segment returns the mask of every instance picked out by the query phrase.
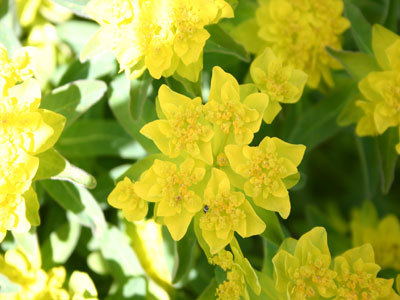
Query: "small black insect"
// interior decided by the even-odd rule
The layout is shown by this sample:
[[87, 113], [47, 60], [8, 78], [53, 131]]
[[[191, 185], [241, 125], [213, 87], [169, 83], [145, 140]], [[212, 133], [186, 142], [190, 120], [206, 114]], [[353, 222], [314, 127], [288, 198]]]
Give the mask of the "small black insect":
[[208, 205], [205, 205], [203, 209], [204, 213], [208, 213], [207, 212], [209, 208]]

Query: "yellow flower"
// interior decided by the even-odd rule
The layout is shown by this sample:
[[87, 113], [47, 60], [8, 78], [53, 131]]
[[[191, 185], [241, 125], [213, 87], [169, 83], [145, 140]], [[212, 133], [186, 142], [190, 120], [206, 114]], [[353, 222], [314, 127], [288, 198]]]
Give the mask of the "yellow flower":
[[343, 254], [335, 258], [334, 263], [334, 269], [337, 274], [335, 280], [337, 284], [337, 294], [334, 300], [361, 299], [392, 300], [400, 299], [400, 296], [397, 295], [392, 288], [394, 279], [386, 280], [388, 279], [376, 278], [380, 268], [375, 262], [374, 257], [374, 252], [370, 244], [366, 244], [364, 245], [347, 251]]
[[119, 61], [121, 70], [125, 70], [130, 78], [137, 78], [147, 69], [154, 78], [166, 77], [170, 76], [176, 72], [180, 75], [192, 81], [197, 81], [199, 73], [202, 68], [202, 56], [204, 45], [210, 34], [203, 28], [208, 25], [216, 23], [222, 18], [233, 17], [233, 11], [229, 4], [223, 0], [162, 0], [136, 1], [120, 0], [111, 2], [107, 0], [91, 0], [85, 9], [88, 15], [101, 25], [100, 29], [91, 39], [81, 54], [82, 60], [102, 50], [108, 50], [113, 52]]
[[298, 241], [290, 238], [284, 241], [282, 245], [273, 259], [274, 271], [274, 275], [277, 290], [280, 294], [280, 299], [296, 300], [331, 298], [335, 295], [336, 287], [334, 280], [336, 273], [330, 269], [331, 257], [327, 242], [327, 235], [325, 229], [321, 227], [316, 227], [302, 236]]
[[376, 210], [371, 203], [367, 203], [362, 210], [357, 210], [353, 211], [351, 223], [351, 227], [353, 243], [354, 246], [360, 246], [366, 243], [371, 244], [375, 253], [376, 262], [383, 268], [392, 268], [400, 270], [400, 224], [398, 218], [394, 215], [387, 215], [379, 221]]
[[155, 217], [162, 217], [163, 223], [167, 226], [170, 233], [174, 240], [179, 240], [184, 236], [193, 217], [203, 206], [203, 202], [200, 196], [200, 192], [199, 184], [205, 176], [205, 170], [200, 163], [196, 163], [194, 159], [189, 158], [178, 165], [174, 163], [166, 161], [156, 160], [151, 168], [142, 174], [139, 181], [135, 183], [135, 191], [138, 196], [150, 202], [156, 202], [155, 213]]
[[257, 86], [259, 90], [268, 95], [270, 100], [270, 104], [264, 113], [263, 118], [266, 123], [270, 124], [282, 108], [280, 103], [295, 103], [300, 99], [308, 77], [303, 71], [295, 69], [291, 66], [283, 65], [283, 59], [276, 57], [271, 48], [266, 48], [263, 53], [254, 60], [250, 68], [250, 72], [252, 79]]
[[[366, 77], [359, 82], [359, 89], [363, 96], [364, 100], [359, 100], [355, 103], [363, 110], [364, 115], [358, 122], [356, 131], [359, 136], [374, 135], [382, 134], [390, 127], [400, 127], [400, 61], [399, 57], [400, 51], [400, 37], [392, 32], [379, 25], [375, 25], [373, 28], [372, 38], [373, 50], [377, 61], [382, 69], [382, 71], [369, 73]], [[396, 149], [400, 155], [400, 144], [398, 144]]]
[[27, 47], [18, 49], [19, 50], [14, 58], [9, 58], [7, 50], [1, 43], [0, 46], [0, 96], [7, 95], [8, 89], [12, 87], [17, 83], [26, 80], [34, 75], [32, 61], [32, 48]]
[[134, 190], [134, 184], [129, 178], [125, 177], [123, 181], [118, 182], [117, 186], [114, 189], [110, 194], [107, 199], [110, 205], [114, 207], [122, 210], [125, 217], [128, 221], [138, 221], [143, 219], [146, 215], [148, 211], [148, 205], [146, 201], [137, 196]]
[[40, 257], [35, 260], [20, 250], [8, 250], [4, 256], [0, 255], [0, 274], [4, 276], [13, 283], [20, 286], [20, 290], [16, 292], [0, 294], [0, 299], [5, 300], [74, 300], [86, 299], [97, 300], [97, 292], [92, 281], [86, 273], [74, 272], [71, 276], [69, 283], [69, 292], [63, 288], [66, 277], [66, 271], [64, 267], [54, 267], [47, 272], [41, 269], [41, 264]]
[[262, 93], [258, 93], [255, 87], [251, 85], [245, 85], [239, 86], [238, 82], [232, 75], [225, 72], [219, 67], [213, 67], [209, 100], [204, 109], [207, 120], [214, 125], [213, 149], [217, 155], [222, 152], [225, 145], [230, 144], [238, 144], [242, 145], [249, 144], [253, 139], [254, 133], [258, 131], [260, 127], [263, 113], [268, 104], [268, 96]]
[[249, 50], [258, 53], [262, 52], [266, 47], [270, 47], [276, 55], [288, 64], [307, 73], [309, 86], [314, 88], [318, 86], [322, 78], [328, 85], [333, 85], [330, 70], [332, 68], [336, 69], [340, 68], [340, 64], [327, 54], [326, 47], [341, 49], [341, 35], [350, 25], [349, 21], [342, 17], [343, 9], [343, 0], [259, 0], [259, 7], [256, 12], [256, 20], [252, 19], [239, 28], [240, 32], [235, 34], [245, 45], [249, 45]]
[[166, 155], [172, 158], [182, 155], [188, 155], [201, 160], [209, 164], [213, 163], [211, 140], [213, 136], [213, 132], [211, 126], [204, 116], [202, 102], [200, 98], [191, 99], [187, 97], [172, 91], [166, 85], [162, 85], [159, 91], [159, 101], [162, 112], [158, 112], [160, 120], [153, 121], [145, 125], [140, 132], [147, 137], [153, 140], [159, 149]]
[[235, 230], [241, 237], [247, 237], [260, 234], [264, 231], [265, 225], [262, 221], [256, 214], [250, 204], [241, 192], [235, 192], [230, 185], [229, 177], [221, 170], [213, 168], [211, 177], [204, 192], [204, 203], [207, 208], [200, 218], [200, 227], [204, 238], [210, 248], [211, 254], [215, 254], [226, 246], [232, 240]]
[[249, 196], [253, 198], [255, 204], [265, 209], [279, 212], [283, 218], [287, 218], [290, 212], [290, 203], [288, 189], [297, 183], [299, 176], [297, 168], [303, 157], [306, 146], [288, 144], [277, 138], [265, 137], [258, 147], [243, 146], [235, 145], [229, 145], [225, 148], [225, 152], [228, 158], [233, 171], [243, 177], [243, 185], [239, 186]]
[[[65, 118], [58, 114], [39, 108], [41, 95], [39, 83], [33, 79], [29, 79], [24, 82], [8, 89], [6, 95], [0, 95], [0, 213], [0, 242], [4, 237], [7, 230], [12, 230], [18, 233], [28, 232], [30, 225], [26, 219], [25, 194], [29, 191], [32, 180], [38, 168], [39, 160], [35, 155], [45, 151], [53, 146], [61, 132], [65, 122]], [[32, 197], [36, 199], [35, 192], [31, 190]]]

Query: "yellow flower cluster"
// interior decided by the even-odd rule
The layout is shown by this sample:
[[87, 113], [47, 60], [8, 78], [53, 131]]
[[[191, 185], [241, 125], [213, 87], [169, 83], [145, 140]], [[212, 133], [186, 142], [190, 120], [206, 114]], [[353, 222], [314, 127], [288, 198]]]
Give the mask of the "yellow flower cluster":
[[123, 210], [128, 219], [135, 220], [143, 218], [147, 211], [147, 202], [155, 203], [154, 216], [167, 226], [173, 238], [177, 241], [184, 236], [193, 218], [197, 219], [202, 237], [209, 246], [211, 254], [215, 254], [232, 241], [235, 231], [244, 238], [264, 232], [265, 225], [255, 212], [251, 203], [266, 209], [279, 212], [285, 219], [290, 213], [290, 203], [287, 189], [296, 184], [299, 178], [297, 167], [301, 162], [305, 149], [303, 145], [292, 145], [275, 138], [266, 137], [257, 148], [248, 146], [261, 125], [263, 115], [268, 105], [268, 95], [259, 92], [256, 86], [251, 84], [239, 85], [235, 78], [218, 67], [214, 67], [212, 76], [210, 95], [207, 103], [203, 106], [201, 98], [191, 99], [175, 92], [164, 85], [160, 88], [157, 103], [157, 112], [160, 119], [147, 124], [141, 129], [141, 133], [153, 140], [163, 155], [163, 159], [156, 159], [151, 167], [143, 173], [138, 181], [133, 183], [126, 179], [111, 193], [108, 200], [110, 204]]
[[181, 76], [192, 81], [197, 81], [203, 62], [202, 54], [205, 43], [210, 35], [204, 27], [208, 25], [217, 23], [220, 19], [233, 17], [233, 11], [230, 5], [223, 0], [150, 0], [146, 1], [138, 0], [118, 0], [114, 1], [102, 0], [91, 0], [86, 8], [87, 14], [101, 25], [100, 29], [89, 41], [81, 54], [81, 61], [102, 50], [110, 51], [114, 53], [120, 65], [120, 69], [125, 71], [130, 78], [138, 78], [147, 68], [153, 78], [167, 77], [177, 73]]
[[227, 279], [217, 287], [216, 294], [218, 300], [233, 300], [240, 299], [242, 295], [242, 297], [247, 300], [250, 298], [247, 291], [244, 272], [238, 264], [234, 262], [233, 256], [231, 252], [222, 250], [210, 259], [210, 263], [220, 266], [224, 271], [227, 271]]
[[251, 52], [259, 54], [267, 47], [271, 47], [275, 54], [290, 65], [308, 74], [308, 85], [314, 88], [318, 86], [322, 78], [328, 85], [333, 85], [330, 68], [339, 69], [341, 65], [327, 54], [326, 47], [341, 49], [341, 35], [350, 25], [349, 21], [342, 17], [343, 9], [343, 0], [259, 0], [259, 6], [256, 11], [256, 17], [241, 24], [233, 33], [240, 42]]
[[10, 59], [5, 48], [0, 45], [0, 151], [0, 241], [2, 241], [7, 231], [12, 230], [18, 233], [29, 231], [30, 225], [26, 217], [26, 201], [34, 203], [28, 207], [39, 207], [35, 193], [31, 188], [31, 182], [38, 168], [39, 160], [35, 155], [45, 151], [53, 146], [61, 132], [65, 118], [58, 114], [39, 108], [41, 95], [39, 82], [31, 78], [33, 73], [30, 66], [31, 58], [26, 50], [22, 49], [21, 54], [14, 59]]
[[[362, 93], [363, 99], [356, 102], [363, 112], [363, 117], [359, 120], [356, 130], [357, 134], [361, 136], [383, 134], [389, 127], [398, 127], [400, 133], [400, 40], [399, 36], [379, 25], [373, 27], [372, 41], [374, 54], [378, 63], [382, 70], [370, 73], [363, 79], [359, 83], [359, 89]], [[400, 155], [400, 142], [395, 148]]]
[[400, 270], [400, 223], [398, 219], [395, 215], [390, 214], [381, 219], [378, 218], [376, 210], [370, 202], [367, 202], [362, 209], [353, 211], [351, 223], [351, 227], [353, 243], [354, 246], [359, 246], [365, 243], [371, 244], [374, 250], [377, 263], [384, 268], [392, 268]]
[[41, 269], [41, 265], [40, 258], [34, 260], [29, 256], [20, 250], [8, 250], [4, 256], [0, 255], [0, 275], [5, 277], [14, 284], [18, 285], [18, 291], [14, 292], [0, 293], [0, 300], [92, 300], [97, 300], [97, 292], [93, 283], [88, 274], [77, 271], [73, 272], [69, 280], [68, 291], [64, 287], [66, 276], [66, 271], [64, 267], [54, 267], [47, 272]]
[[393, 280], [377, 278], [380, 267], [376, 264], [372, 247], [368, 244], [349, 250], [334, 259], [333, 268], [331, 268], [331, 257], [327, 242], [327, 235], [325, 229], [321, 227], [316, 227], [301, 237], [298, 241], [291, 238], [285, 240], [273, 259], [275, 284], [281, 299], [293, 300], [322, 299], [346, 300], [353, 299], [395, 300], [400, 298], [392, 288]]

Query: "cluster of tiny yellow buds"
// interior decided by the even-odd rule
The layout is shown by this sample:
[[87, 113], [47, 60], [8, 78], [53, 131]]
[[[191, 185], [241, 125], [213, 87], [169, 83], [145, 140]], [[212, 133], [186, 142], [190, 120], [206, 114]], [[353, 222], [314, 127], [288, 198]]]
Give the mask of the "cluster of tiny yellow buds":
[[[120, 0], [111, 2], [104, 0], [91, 0], [86, 8], [86, 13], [101, 25], [100, 29], [88, 43], [87, 48], [92, 48], [91, 44], [101, 42], [101, 47], [114, 52], [120, 64], [121, 70], [126, 70], [130, 78], [138, 78], [147, 68], [153, 77], [170, 76], [176, 72], [180, 75], [192, 81], [197, 81], [199, 73], [202, 68], [202, 55], [204, 45], [210, 34], [203, 28], [207, 25], [217, 23], [220, 19], [233, 17], [233, 11], [231, 6], [223, 0], [207, 0], [203, 1], [191, 0], [156, 0], [142, 1]], [[80, 58], [85, 59], [88, 55], [84, 49]]]
[[228, 269], [232, 269], [233, 265], [233, 256], [231, 252], [225, 250], [221, 250], [215, 255], [210, 258], [209, 257], [209, 262], [212, 264], [220, 266], [224, 271], [227, 271]]
[[9, 88], [13, 86], [17, 83], [26, 80], [34, 75], [34, 70], [32, 62], [32, 58], [31, 54], [32, 50], [31, 48], [21, 48], [20, 50], [14, 58], [9, 58], [8, 53], [5, 47], [0, 43], [0, 96], [7, 94]]
[[259, 0], [259, 6], [256, 11], [256, 17], [246, 21], [237, 28], [235, 35], [245, 46], [249, 51], [260, 54], [266, 47], [270, 47], [276, 55], [289, 65], [297, 69], [302, 70], [308, 75], [308, 85], [313, 88], [317, 87], [322, 79], [329, 85], [333, 85], [330, 69], [340, 68], [340, 64], [328, 55], [326, 47], [341, 49], [341, 34], [350, 27], [350, 22], [342, 17], [343, 9], [343, 0], [306, 0], [302, 1], [288, 0]]
[[234, 265], [231, 270], [227, 272], [227, 280], [220, 284], [217, 289], [215, 294], [218, 300], [237, 300], [241, 299], [241, 296], [248, 298], [248, 295], [246, 295], [246, 285], [244, 275], [242, 271], [238, 267]]

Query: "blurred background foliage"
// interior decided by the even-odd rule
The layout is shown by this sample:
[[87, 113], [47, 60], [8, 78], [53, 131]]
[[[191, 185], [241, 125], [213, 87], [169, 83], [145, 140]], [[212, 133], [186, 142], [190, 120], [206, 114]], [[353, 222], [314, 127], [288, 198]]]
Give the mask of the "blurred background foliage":
[[[154, 101], [160, 85], [167, 82], [175, 91], [191, 95], [196, 92], [195, 87], [172, 78], [155, 80], [146, 74], [138, 80], [129, 81], [124, 74], [118, 74], [118, 65], [112, 56], [104, 55], [83, 63], [79, 61], [79, 53], [88, 39], [97, 29], [98, 25], [86, 19], [82, 10], [87, 0], [54, 0], [75, 13], [60, 20], [51, 20], [40, 8], [30, 24], [22, 26], [18, 20], [15, 0], [0, 0], [0, 40], [12, 53], [21, 45], [32, 45], [44, 48], [42, 67], [55, 66], [53, 71], [40, 77], [43, 89], [42, 106], [63, 114], [68, 118], [66, 128], [55, 147], [58, 153], [46, 154], [51, 168], [64, 163], [59, 154], [68, 160], [76, 176], [68, 181], [46, 180], [38, 181], [35, 186], [40, 202], [41, 225], [28, 236], [8, 236], [1, 246], [4, 251], [17, 243], [30, 249], [36, 234], [42, 251], [43, 267], [47, 269], [56, 265], [64, 265], [69, 272], [76, 269], [89, 273], [99, 291], [99, 299], [164, 299], [168, 293], [171, 298], [190, 299], [212, 299], [218, 280], [218, 269], [214, 280], [214, 267], [209, 264], [196, 242], [192, 227], [181, 242], [175, 243], [166, 230], [153, 230], [154, 240], [148, 245], [149, 240], [139, 238], [145, 227], [125, 223], [116, 209], [110, 207], [106, 200], [116, 181], [133, 163], [157, 151], [153, 143], [139, 134], [139, 128], [156, 118]], [[324, 226], [327, 230], [332, 255], [337, 255], [352, 246], [350, 223], [353, 209], [362, 207], [365, 200], [371, 200], [381, 217], [389, 213], [400, 216], [400, 192], [398, 160], [391, 143], [393, 133], [389, 131], [379, 138], [361, 138], [355, 135], [354, 126], [339, 126], [337, 121], [344, 107], [357, 96], [357, 82], [344, 70], [334, 72], [335, 87], [321, 87], [317, 90], [306, 89], [301, 100], [293, 105], [287, 105], [271, 126], [264, 123], [252, 143], [256, 145], [266, 136], [275, 136], [291, 143], [301, 143], [307, 146], [306, 156], [300, 166], [301, 182], [290, 191], [292, 207], [288, 220], [279, 220], [283, 231], [267, 232], [262, 236], [245, 239], [238, 239], [243, 251], [255, 269], [260, 270], [270, 263], [271, 252], [275, 251], [282, 236], [298, 237], [315, 226]], [[213, 30], [205, 49], [201, 91], [205, 100], [208, 96], [212, 66], [218, 65], [235, 76], [240, 83], [248, 81], [249, 66], [252, 58], [228, 34], [230, 28], [253, 15], [256, 1], [242, 0], [236, 2], [235, 19], [224, 21], [218, 29]], [[370, 24], [379, 23], [398, 33], [400, 17], [400, 0], [345, 0], [346, 4], [353, 4]], [[366, 36], [365, 32], [355, 29], [353, 22], [362, 22], [346, 9], [345, 13], [353, 25], [353, 29], [345, 32], [343, 49], [358, 51], [357, 40], [359, 35]], [[153, 266], [146, 247], [158, 249], [154, 253], [164, 259], [167, 275], [162, 273], [163, 263]], [[384, 269], [381, 276], [392, 277], [397, 271]], [[50, 24], [49, 31], [39, 32], [42, 24]], [[136, 166], [137, 173], [144, 170], [145, 162]], [[33, 40], [31, 33], [36, 30], [38, 36]], [[45, 38], [49, 32], [54, 35], [51, 40]], [[227, 29], [221, 37], [221, 28]], [[157, 240], [158, 232], [163, 238]], [[42, 171], [47, 165], [41, 164]]]

